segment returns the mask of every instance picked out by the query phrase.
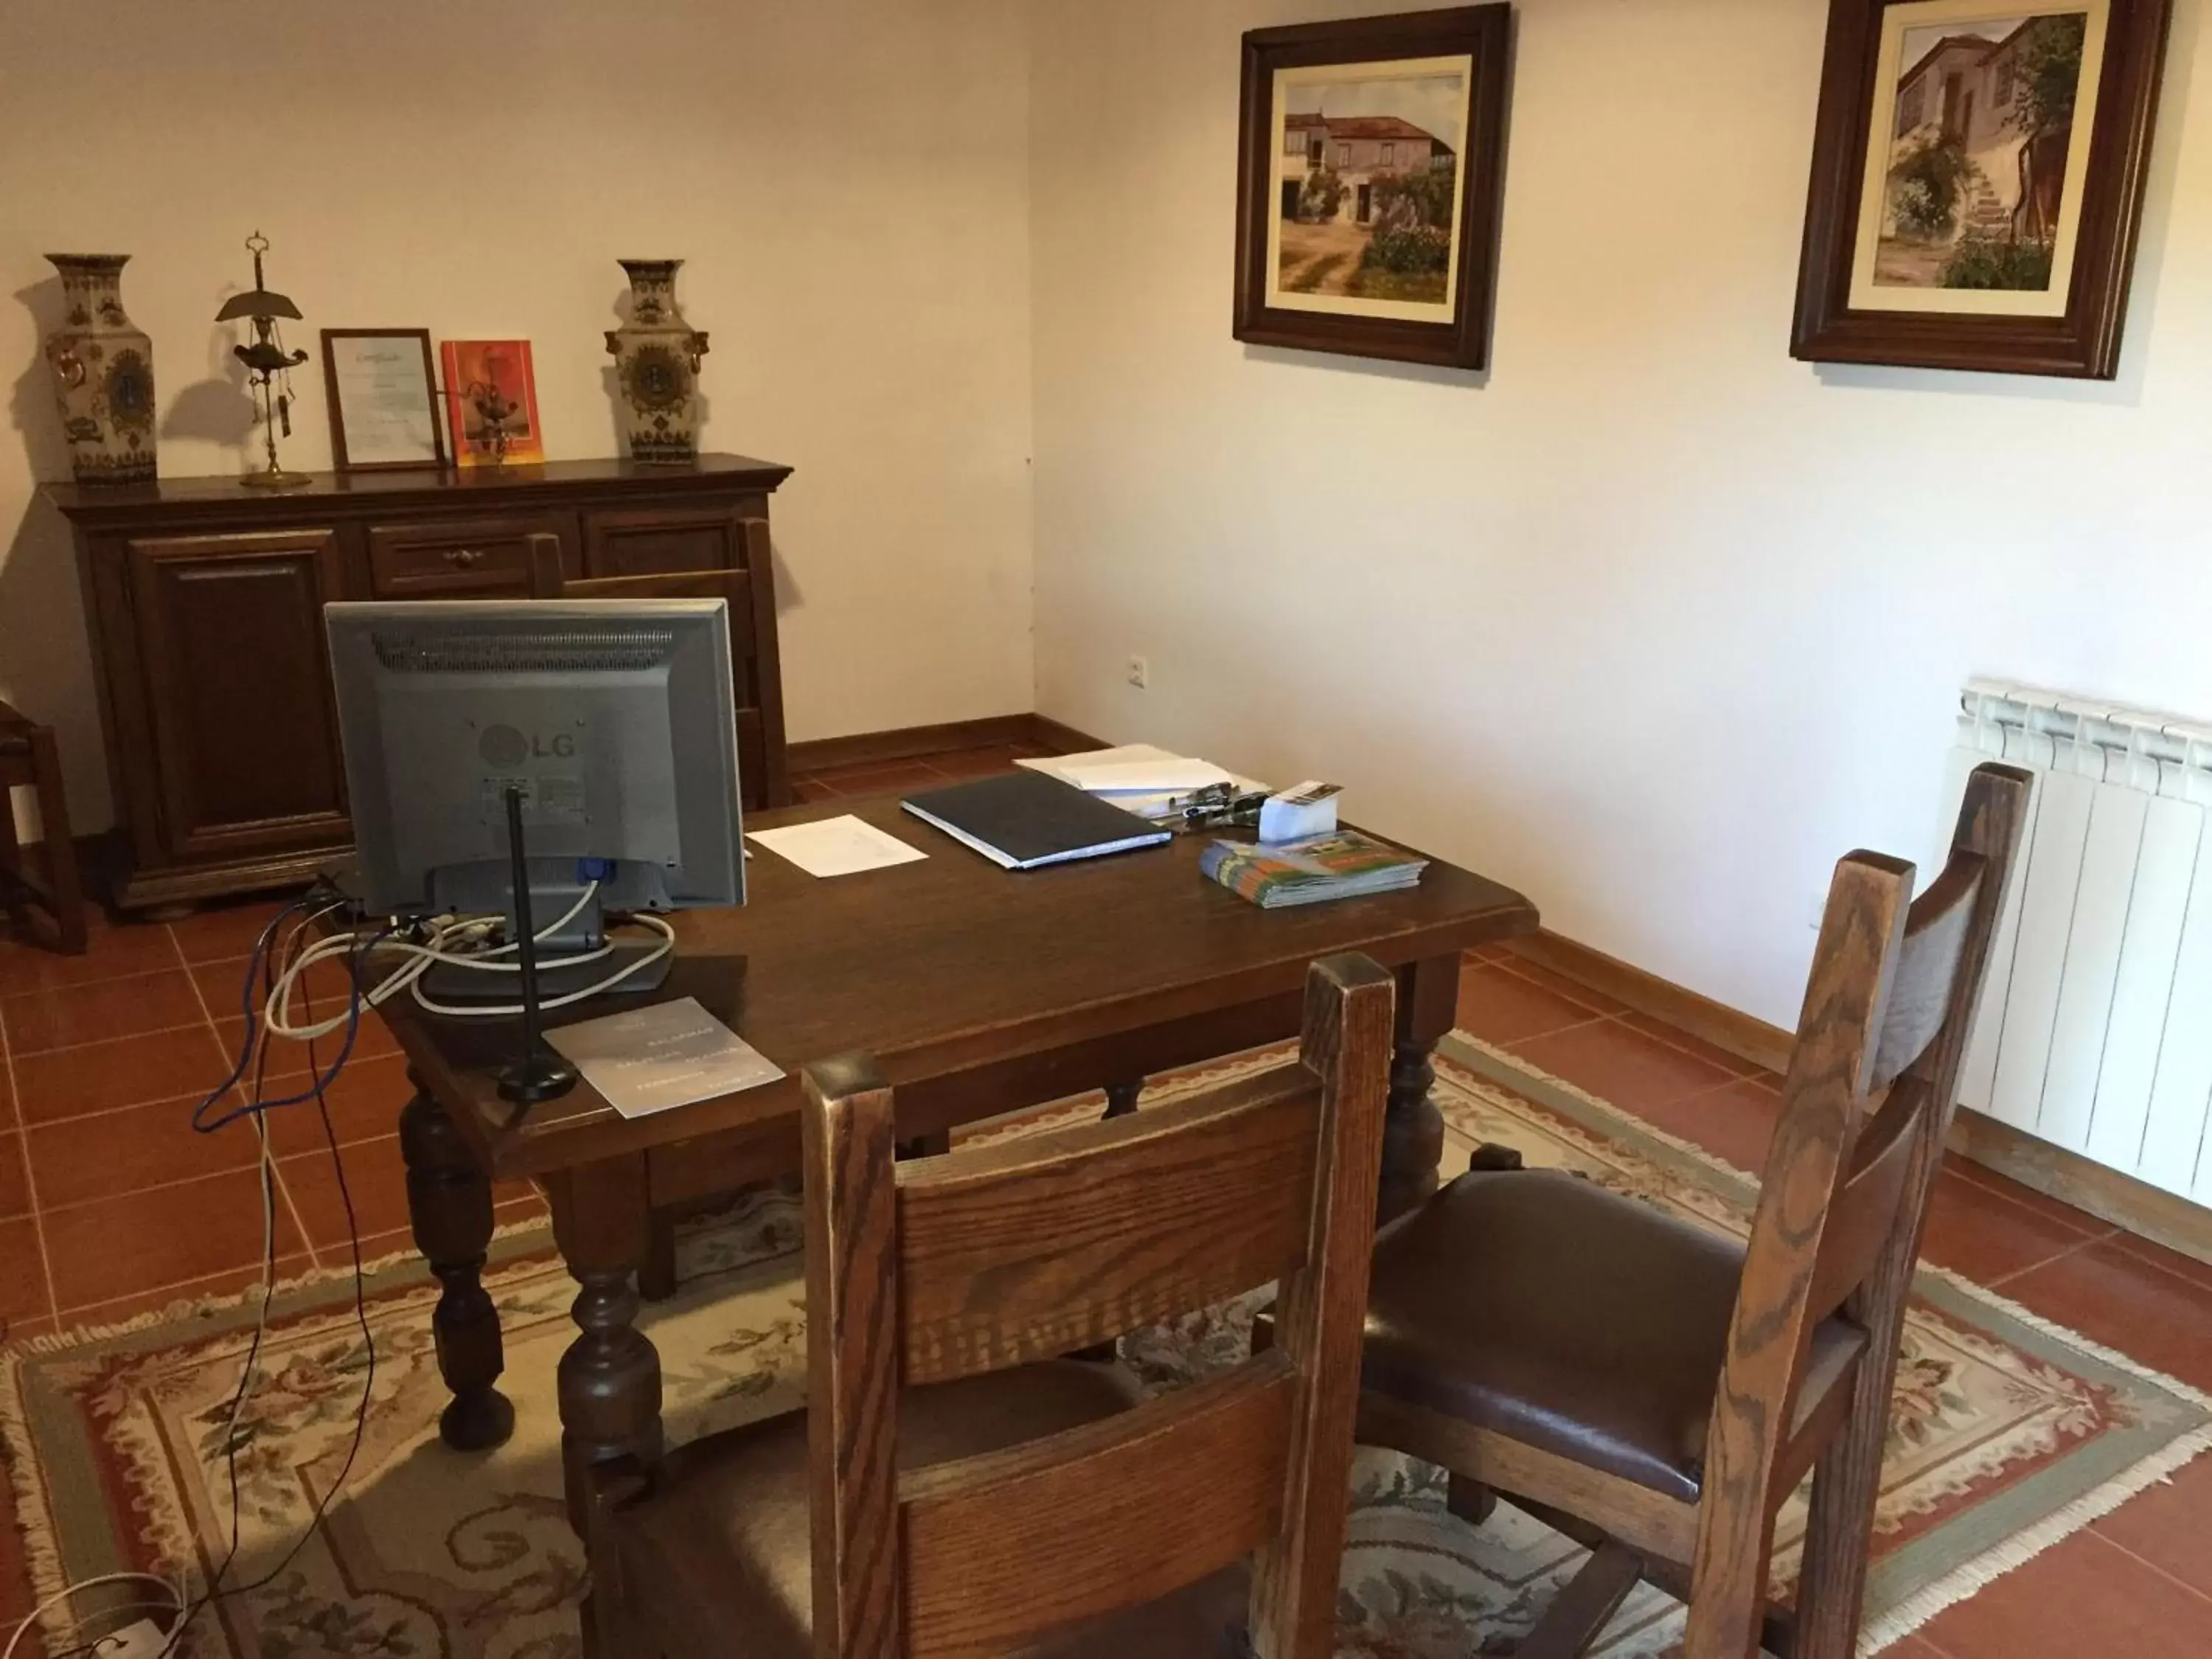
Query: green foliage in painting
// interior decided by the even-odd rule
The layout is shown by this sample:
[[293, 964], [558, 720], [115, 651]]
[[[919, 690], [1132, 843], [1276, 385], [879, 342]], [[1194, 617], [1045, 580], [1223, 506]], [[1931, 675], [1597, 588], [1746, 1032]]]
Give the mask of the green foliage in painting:
[[1324, 221], [1335, 219], [1347, 190], [1340, 177], [1333, 169], [1323, 167], [1309, 172], [1301, 190], [1298, 205], [1298, 216], [1303, 220]]
[[2036, 137], [2071, 125], [2081, 77], [2087, 19], [2081, 13], [2035, 18], [2024, 27], [2013, 70], [2013, 88], [2017, 103], [2016, 118], [2027, 136]]
[[1893, 170], [1898, 184], [1893, 198], [1900, 229], [1910, 234], [1935, 239], [1947, 234], [1954, 223], [1963, 185], [1973, 167], [1958, 144], [1929, 139], [1906, 155]]
[[2052, 263], [2052, 248], [2038, 240], [2011, 241], [1972, 234], [1963, 237], [1942, 269], [1940, 281], [1944, 288], [2039, 291], [2049, 289]]

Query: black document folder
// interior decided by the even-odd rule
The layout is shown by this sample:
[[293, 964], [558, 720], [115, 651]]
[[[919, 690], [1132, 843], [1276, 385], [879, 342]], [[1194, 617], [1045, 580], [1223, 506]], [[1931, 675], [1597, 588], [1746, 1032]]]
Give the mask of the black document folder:
[[1006, 868], [1024, 870], [1107, 854], [1170, 841], [1170, 830], [1045, 774], [1023, 769], [915, 794], [902, 801], [903, 809]]

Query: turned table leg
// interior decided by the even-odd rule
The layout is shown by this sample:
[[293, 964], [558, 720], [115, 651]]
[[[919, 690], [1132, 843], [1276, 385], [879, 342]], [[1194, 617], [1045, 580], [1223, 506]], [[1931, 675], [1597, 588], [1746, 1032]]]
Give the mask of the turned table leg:
[[481, 1281], [494, 1223], [490, 1183], [456, 1126], [421, 1082], [410, 1073], [416, 1092], [401, 1112], [399, 1127], [413, 1238], [442, 1288], [432, 1320], [436, 1361], [453, 1398], [440, 1418], [441, 1436], [448, 1446], [465, 1452], [485, 1449], [504, 1443], [513, 1432], [513, 1406], [494, 1385], [504, 1367], [498, 1310]]
[[1395, 1043], [1385, 1126], [1376, 1219], [1378, 1226], [1415, 1206], [1436, 1189], [1443, 1151], [1443, 1119], [1429, 1094], [1435, 1078], [1431, 1056], [1438, 1040], [1450, 1029], [1455, 1011], [1460, 961], [1456, 954], [1410, 963], [1398, 970]]
[[650, 1465], [662, 1451], [661, 1378], [657, 1352], [634, 1324], [641, 1305], [634, 1276], [649, 1254], [651, 1225], [644, 1158], [635, 1155], [564, 1170], [550, 1186], [556, 1242], [580, 1288], [571, 1311], [580, 1332], [557, 1363], [557, 1390], [562, 1437], [565, 1490], [571, 1520], [580, 1535], [587, 1534], [592, 1466], [628, 1455]]
[[1140, 1078], [1133, 1080], [1107, 1084], [1104, 1090], [1107, 1103], [1103, 1117], [1109, 1120], [1127, 1115], [1137, 1111], [1139, 1100], [1144, 1085], [1144, 1079]]

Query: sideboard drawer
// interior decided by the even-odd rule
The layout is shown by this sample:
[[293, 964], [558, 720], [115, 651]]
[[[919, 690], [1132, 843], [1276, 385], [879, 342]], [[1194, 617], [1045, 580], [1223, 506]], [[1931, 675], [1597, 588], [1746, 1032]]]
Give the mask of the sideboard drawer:
[[483, 518], [441, 522], [370, 526], [367, 531], [372, 592], [379, 599], [529, 597], [532, 592], [533, 538], [549, 535], [562, 543], [565, 562], [568, 546], [560, 519]]

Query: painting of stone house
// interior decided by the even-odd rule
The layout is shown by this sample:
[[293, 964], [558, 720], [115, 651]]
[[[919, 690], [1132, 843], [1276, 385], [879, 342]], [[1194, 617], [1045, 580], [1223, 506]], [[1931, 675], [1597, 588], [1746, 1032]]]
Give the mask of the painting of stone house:
[[1319, 303], [1340, 309], [1362, 301], [1442, 307], [1449, 307], [1468, 77], [1464, 72], [1393, 74], [1387, 64], [1307, 73], [1298, 83], [1279, 87], [1274, 287], [1271, 304]]
[[1905, 29], [1902, 39], [1874, 282], [1885, 287], [2047, 290], [2063, 214], [2076, 101], [2083, 83], [2087, 14], [2075, 10]]

